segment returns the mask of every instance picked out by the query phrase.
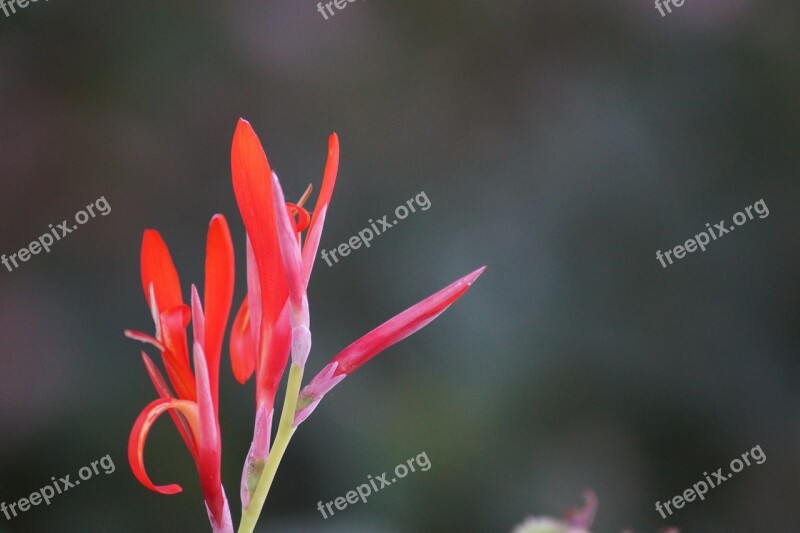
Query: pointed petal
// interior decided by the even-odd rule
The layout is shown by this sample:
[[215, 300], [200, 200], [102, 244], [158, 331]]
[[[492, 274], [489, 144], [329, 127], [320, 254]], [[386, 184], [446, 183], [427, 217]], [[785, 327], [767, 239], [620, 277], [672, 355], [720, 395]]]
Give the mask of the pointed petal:
[[[214, 464], [218, 458], [220, 450], [220, 442], [218, 425], [212, 397], [206, 358], [201, 344], [196, 342], [193, 351], [193, 355], [196, 378], [198, 415], [199, 419], [199, 430], [196, 434], [201, 469], [209, 468], [213, 471]], [[203, 471], [200, 476], [203, 477]]]
[[164, 351], [165, 347], [155, 338], [145, 333], [139, 331], [129, 330], [124, 330], [124, 335], [129, 338], [146, 344], [150, 344], [155, 347], [160, 351]]
[[275, 214], [273, 205], [271, 169], [259, 140], [249, 123], [240, 118], [234, 136], [231, 157], [233, 188], [246, 230], [252, 245], [258, 269], [262, 304], [262, 319], [270, 323], [274, 321], [280, 313], [288, 293], [283, 268], [275, 225]]
[[348, 374], [355, 370], [377, 354], [419, 330], [437, 317], [466, 292], [474, 281], [481, 275], [486, 267], [482, 267], [425, 299], [384, 323], [350, 345], [337, 355], [331, 362], [338, 362], [337, 374]]
[[152, 402], [141, 412], [133, 426], [129, 440], [128, 456], [132, 471], [139, 482], [149, 489], [162, 494], [175, 494], [182, 491], [181, 487], [176, 484], [157, 486], [153, 484], [146, 472], [144, 465], [144, 446], [150, 429], [159, 416], [167, 410], [175, 409], [185, 417], [194, 435], [197, 433], [198, 423], [198, 413], [196, 404], [185, 400], [165, 399], [161, 398]]
[[256, 363], [256, 347], [253, 341], [252, 332], [250, 326], [250, 315], [247, 296], [246, 296], [234, 321], [231, 332], [230, 339], [230, 349], [232, 369], [235, 378], [240, 384], [244, 384], [252, 375], [255, 369]]
[[193, 327], [193, 336], [196, 342], [202, 342], [205, 337], [205, 317], [203, 309], [196, 286], [192, 283], [191, 290], [191, 312]]
[[272, 173], [273, 183], [272, 188], [278, 235], [283, 265], [290, 299], [295, 317], [295, 323], [308, 324], [308, 307], [306, 302], [304, 313], [303, 301], [306, 294], [306, 288], [302, 273], [301, 252], [296, 233], [287, 208], [283, 192], [277, 176]]
[[205, 270], [204, 296], [206, 325], [203, 340], [203, 346], [208, 364], [209, 378], [216, 410], [218, 406], [218, 390], [220, 358], [225, 331], [232, 304], [235, 278], [234, 265], [234, 251], [229, 229], [225, 218], [221, 215], [214, 215], [208, 230]]
[[316, 251], [318, 250], [325, 219], [327, 212], [327, 206], [323, 206], [320, 210], [316, 224], [310, 228], [306, 235], [306, 237], [302, 252], [303, 266], [303, 277], [305, 285], [307, 288], [312, 270], [315, 257]]
[[318, 248], [319, 242], [319, 234], [321, 234], [324, 217], [320, 216], [327, 207], [330, 201], [334, 187], [338, 171], [339, 161], [339, 141], [336, 133], [332, 133], [329, 138], [328, 153], [322, 184], [309, 227], [309, 235], [314, 232], [316, 227], [317, 236], [316, 241], [309, 241], [304, 248], [303, 255], [304, 271], [306, 275], [306, 284], [314, 263]]
[[153, 319], [155, 328], [155, 335], [156, 339], [161, 339], [161, 333], [160, 312], [155, 294], [154, 284], [151, 282], [149, 285], [147, 294], [149, 295], [149, 307], [152, 319]]
[[[299, 200], [296, 205], [296, 207], [301, 208], [302, 208], [310, 196], [313, 190], [313, 184], [310, 183]], [[308, 222], [310, 223], [310, 216]], [[297, 230], [300, 231], [302, 230]]]
[[311, 225], [315, 225], [317, 212], [322, 208], [328, 205], [332, 196], [333, 191], [338, 172], [340, 151], [338, 135], [334, 132], [329, 137], [327, 159], [324, 171], [323, 180], [320, 191], [314, 210], [314, 215], [312, 218]]
[[[159, 395], [163, 399], [174, 399], [174, 395], [167, 384], [163, 376], [157, 367], [146, 353], [143, 350], [141, 353], [146, 369], [151, 380]], [[197, 455], [195, 444], [190, 429], [186, 420], [179, 411], [170, 410], [169, 413], [179, 433], [196, 462]]]
[[150, 285], [152, 284], [160, 310], [168, 309], [183, 304], [180, 286], [179, 278], [167, 246], [158, 231], [149, 229], [144, 232], [141, 251], [141, 269], [142, 283], [147, 301], [151, 303]]
[[196, 342], [193, 348], [193, 355], [196, 378], [198, 419], [199, 423], [196, 435], [198, 454], [197, 464], [203, 493], [212, 523], [217, 525], [225, 523], [225, 514], [227, 502], [221, 483], [221, 441], [219, 425], [210, 382], [205, 353], [200, 343]]

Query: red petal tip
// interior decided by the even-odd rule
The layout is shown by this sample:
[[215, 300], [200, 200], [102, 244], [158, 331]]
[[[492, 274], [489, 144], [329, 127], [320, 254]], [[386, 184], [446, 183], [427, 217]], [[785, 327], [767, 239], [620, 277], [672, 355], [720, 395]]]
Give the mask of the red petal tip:
[[462, 278], [467, 284], [471, 286], [475, 281], [479, 277], [480, 277], [487, 267], [486, 264], [478, 269], [469, 274], [463, 278]]

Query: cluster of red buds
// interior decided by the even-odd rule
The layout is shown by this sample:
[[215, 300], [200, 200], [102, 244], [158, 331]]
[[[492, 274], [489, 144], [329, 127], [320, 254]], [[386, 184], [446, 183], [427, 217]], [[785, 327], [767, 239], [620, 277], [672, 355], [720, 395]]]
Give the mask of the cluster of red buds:
[[[304, 388], [301, 383], [312, 340], [307, 289], [337, 175], [339, 160], [339, 141], [335, 133], [331, 135], [321, 188], [312, 214], [302, 208], [312, 190], [311, 186], [296, 204], [286, 202], [277, 176], [273, 173], [259, 139], [247, 121], [240, 119], [234, 134], [231, 157], [233, 189], [246, 232], [247, 295], [239, 307], [230, 332], [230, 356], [234, 377], [242, 384], [255, 375], [256, 385], [255, 420], [252, 444], [244, 464], [241, 486], [242, 516], [239, 533], [253, 532], [280, 462], [294, 432], [332, 388], [374, 356], [427, 325], [463, 295], [484, 270], [485, 266], [463, 277], [375, 328], [339, 352]], [[232, 517], [221, 479], [222, 444], [219, 415], [219, 382], [221, 354], [234, 296], [234, 248], [225, 216], [218, 214], [212, 218], [208, 231], [202, 301], [198, 289], [192, 284], [189, 305], [185, 303], [177, 270], [162, 236], [155, 230], [145, 230], [141, 250], [141, 283], [155, 326], [154, 335], [128, 330], [126, 336], [153, 346], [159, 351], [166, 376], [143, 350], [144, 364], [159, 397], [144, 408], [134, 424], [129, 441], [129, 461], [134, 475], [145, 487], [162, 494], [177, 494], [182, 488], [175, 484], [155, 486], [144, 468], [144, 447], [150, 428], [161, 414], [168, 412], [196, 464], [211, 526], [215, 533], [233, 533]], [[274, 440], [272, 435], [276, 393], [288, 366], [289, 370], [281, 414]], [[191, 352], [187, 329], [192, 324]]]

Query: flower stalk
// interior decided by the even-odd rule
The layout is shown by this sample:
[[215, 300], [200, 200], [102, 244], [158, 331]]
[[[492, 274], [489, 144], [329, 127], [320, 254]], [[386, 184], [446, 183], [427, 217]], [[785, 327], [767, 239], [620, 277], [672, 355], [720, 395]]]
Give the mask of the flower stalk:
[[262, 473], [254, 491], [252, 492], [249, 507], [243, 508], [241, 521], [238, 533], [252, 533], [256, 525], [261, 513], [278, 468], [296, 428], [293, 423], [303, 375], [304, 367], [292, 363], [290, 369], [285, 397], [277, 434]]

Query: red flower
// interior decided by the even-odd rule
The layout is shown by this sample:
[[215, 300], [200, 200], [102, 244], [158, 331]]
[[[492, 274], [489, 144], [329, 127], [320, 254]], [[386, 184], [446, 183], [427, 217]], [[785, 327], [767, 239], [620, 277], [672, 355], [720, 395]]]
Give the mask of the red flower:
[[[230, 344], [233, 371], [237, 380], [242, 384], [256, 371], [256, 418], [253, 441], [244, 468], [241, 489], [243, 506], [248, 507], [251, 492], [260, 475], [269, 452], [275, 395], [288, 362], [292, 344], [298, 344], [297, 314], [292, 312], [299, 295], [299, 287], [307, 286], [338, 167], [338, 140], [335, 134], [331, 136], [323, 183], [314, 213], [310, 215], [301, 207], [308, 194], [296, 205], [283, 202], [282, 194], [277, 207], [286, 206], [277, 212], [271, 168], [257, 136], [248, 122], [240, 118], [233, 138], [231, 158], [233, 187], [247, 234], [247, 251], [248, 293], [240, 308], [233, 326]], [[291, 214], [292, 238], [299, 239], [300, 232], [308, 228], [308, 237], [302, 255], [293, 258], [298, 262], [290, 272], [286, 272], [279, 242], [278, 226]]]
[[[229, 508], [221, 482], [221, 442], [218, 415], [218, 383], [221, 348], [232, 301], [234, 278], [234, 263], [233, 248], [227, 223], [222, 215], [217, 215], [211, 221], [208, 233], [205, 269], [204, 313], [196, 288], [192, 286], [191, 308], [184, 304], [177, 272], [165, 243], [156, 230], [146, 230], [143, 238], [141, 258], [142, 281], [145, 295], [155, 322], [156, 336], [126, 330], [128, 337], [155, 345], [161, 353], [169, 381], [165, 379], [151, 359], [142, 351], [147, 371], [160, 397], [148, 405], [137, 418], [130, 436], [128, 454], [133, 473], [144, 486], [162, 494], [174, 494], [183, 490], [177, 485], [156, 486], [147, 475], [144, 465], [144, 447], [150, 428], [162, 413], [169, 412], [196, 464], [211, 524], [215, 532], [233, 532]], [[193, 371], [190, 364], [186, 329], [190, 321], [194, 322]]]
[[[291, 324], [290, 307], [299, 308], [315, 259], [327, 210], [335, 183], [339, 159], [339, 143], [335, 132], [329, 139], [328, 156], [319, 197], [312, 215], [308, 214], [301, 206], [308, 194], [296, 205], [284, 202], [282, 191], [274, 189], [272, 170], [257, 136], [248, 122], [240, 118], [234, 136], [232, 150], [232, 168], [233, 186], [248, 238], [248, 294], [237, 315], [231, 338], [231, 352], [234, 375], [243, 384], [258, 367], [257, 386], [257, 405], [273, 406], [275, 393], [288, 361], [291, 338]], [[300, 218], [292, 223], [292, 233], [299, 241], [303, 229], [308, 229], [306, 240], [299, 257], [293, 255], [294, 267], [288, 271], [284, 268], [278, 229], [286, 214], [276, 212], [275, 201], [287, 205], [287, 214]]]
[[[297, 425], [313, 411], [323, 396], [336, 384], [375, 355], [427, 325], [465, 293], [486, 267], [476, 270], [381, 325], [343, 350], [301, 391], [304, 366], [311, 348], [310, 316], [307, 289], [338, 171], [339, 143], [335, 133], [330, 136], [322, 186], [312, 215], [302, 207], [311, 191], [310, 186], [297, 205], [286, 202], [278, 179], [271, 169], [258, 137], [247, 122], [240, 119], [233, 138], [231, 158], [233, 188], [246, 231], [247, 293], [235, 317], [230, 342], [233, 376], [242, 384], [256, 373], [256, 419], [252, 444], [245, 463], [241, 487], [243, 510], [241, 531], [253, 531], [280, 462]], [[155, 230], [147, 230], [143, 237], [141, 264], [143, 289], [155, 323], [155, 335], [126, 330], [126, 336], [155, 346], [161, 354], [167, 378], [143, 351], [144, 364], [160, 398], [149, 404], [136, 419], [129, 441], [129, 460], [135, 476], [145, 486], [164, 495], [182, 491], [178, 485], [155, 486], [144, 469], [144, 446], [150, 429], [160, 415], [168, 411], [196, 464], [212, 528], [217, 533], [232, 533], [231, 516], [221, 480], [221, 444], [218, 388], [221, 348], [233, 298], [234, 272], [233, 245], [225, 219], [219, 214], [211, 220], [207, 241], [204, 303], [193, 285], [190, 306], [184, 303], [178, 276], [165, 242]], [[283, 412], [274, 445], [270, 446], [275, 395], [291, 355], [292, 360]], [[187, 325], [193, 324], [192, 362], [189, 355]]]

